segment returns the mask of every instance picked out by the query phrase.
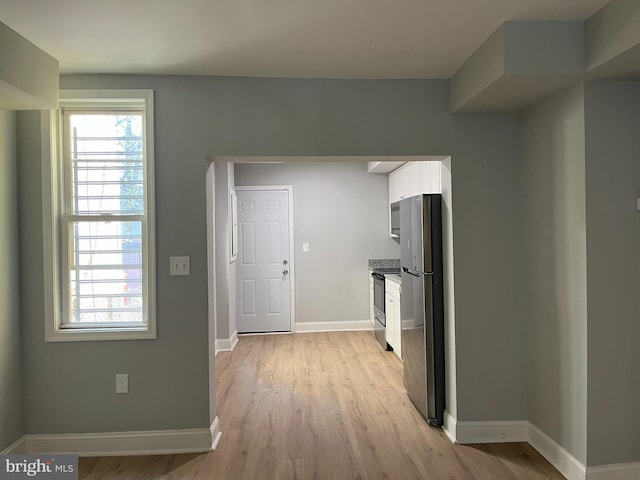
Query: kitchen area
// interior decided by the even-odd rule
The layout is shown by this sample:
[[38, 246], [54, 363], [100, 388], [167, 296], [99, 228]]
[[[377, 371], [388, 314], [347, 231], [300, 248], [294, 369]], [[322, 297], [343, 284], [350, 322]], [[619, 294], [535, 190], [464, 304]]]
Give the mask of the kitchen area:
[[400, 258], [369, 259], [370, 318], [376, 339], [382, 348], [393, 353], [403, 361], [404, 385], [408, 395], [415, 407], [431, 426], [443, 426], [445, 405], [445, 359], [443, 273], [441, 169], [441, 162], [409, 162], [389, 172], [389, 235], [400, 245]]
[[[405, 386], [416, 409], [432, 426], [442, 426], [446, 398], [455, 399], [454, 381], [448, 381], [455, 373], [455, 338], [453, 326], [453, 289], [451, 167], [450, 157], [390, 157], [377, 161], [350, 158], [339, 161], [323, 162], [289, 161], [282, 163], [234, 163], [235, 187], [292, 185], [292, 258], [294, 275], [291, 331], [296, 333], [338, 331], [370, 330], [386, 353], [400, 359], [408, 374]], [[412, 199], [439, 198], [440, 226], [438, 262], [413, 263], [413, 254], [403, 261], [402, 245], [412, 236], [411, 227], [402, 235], [402, 212], [406, 213], [411, 207], [402, 208], [403, 200], [410, 205]], [[425, 219], [417, 208], [405, 221]], [[433, 264], [441, 272], [432, 278], [428, 274]], [[433, 244], [430, 238], [426, 243], [414, 239], [416, 247]], [[435, 295], [440, 299], [435, 306], [426, 302]], [[423, 284], [415, 283], [416, 274], [422, 275]], [[426, 284], [436, 293], [428, 293]], [[438, 313], [434, 322], [434, 306]]]

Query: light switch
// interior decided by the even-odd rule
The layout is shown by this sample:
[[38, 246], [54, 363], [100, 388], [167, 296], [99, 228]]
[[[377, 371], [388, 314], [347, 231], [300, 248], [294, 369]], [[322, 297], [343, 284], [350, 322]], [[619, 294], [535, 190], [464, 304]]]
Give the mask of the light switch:
[[128, 392], [128, 374], [116, 374], [116, 394], [127, 394]]
[[190, 276], [190, 256], [177, 256], [175, 257], [170, 257], [170, 276]]
[[303, 250], [304, 253], [308, 253], [309, 251], [309, 243], [304, 243], [302, 244]]

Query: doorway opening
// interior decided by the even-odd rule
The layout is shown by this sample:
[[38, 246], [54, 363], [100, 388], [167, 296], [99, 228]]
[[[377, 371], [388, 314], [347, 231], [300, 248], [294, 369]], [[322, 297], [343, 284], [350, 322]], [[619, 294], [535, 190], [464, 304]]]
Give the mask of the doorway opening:
[[[361, 304], [356, 295], [368, 295], [368, 276], [366, 262], [358, 262], [362, 269], [361, 275], [345, 260], [343, 244], [351, 234], [346, 229], [350, 221], [336, 222], [313, 238], [303, 231], [315, 225], [320, 231], [323, 218], [342, 214], [347, 203], [359, 198], [360, 186], [337, 175], [326, 181], [317, 175], [319, 164], [355, 164], [366, 177], [367, 162], [412, 162], [439, 161], [442, 167], [443, 223], [443, 239], [445, 298], [445, 330], [447, 411], [456, 412], [455, 323], [453, 261], [452, 179], [450, 157], [413, 156], [409, 157], [212, 157], [210, 170], [216, 174], [208, 176], [208, 189], [207, 218], [209, 227], [210, 311], [210, 368], [214, 368], [214, 358], [217, 351], [232, 350], [238, 340], [236, 295], [237, 275], [237, 262], [231, 262], [233, 241], [232, 230], [231, 192], [247, 186], [264, 188], [266, 184], [276, 185], [289, 184], [296, 190], [296, 216], [291, 212], [291, 220], [296, 222], [292, 235], [295, 239], [288, 261], [293, 263], [289, 269], [291, 287], [291, 332], [305, 332], [371, 329], [367, 299], [364, 300], [363, 315], [347, 313], [342, 321], [334, 321], [324, 307], [335, 303], [333, 299], [317, 297], [328, 289], [311, 286], [296, 273], [312, 274], [314, 270], [323, 269], [323, 280], [331, 281], [332, 276], [348, 277], [362, 283], [355, 295], [346, 288], [333, 290], [335, 299], [346, 298], [352, 303]], [[265, 171], [300, 171], [309, 170], [307, 177], [314, 178], [319, 185], [330, 186], [322, 194], [312, 195], [317, 210], [310, 212], [302, 201], [307, 187], [299, 187], [284, 177], [264, 176]], [[386, 183], [382, 192], [375, 200], [380, 202], [385, 213], [389, 205], [389, 184], [386, 175], [368, 175]], [[381, 228], [389, 243], [398, 246], [389, 237], [389, 223], [386, 219]], [[371, 240], [359, 238], [357, 242], [363, 252], [371, 245]], [[363, 218], [367, 216], [364, 205], [354, 216]], [[338, 242], [338, 247], [325, 247], [324, 240]], [[305, 307], [312, 299], [315, 306], [312, 310]], [[210, 381], [216, 382], [213, 374]]]
[[[294, 249], [293, 236], [293, 188], [290, 184], [278, 186], [234, 186], [232, 198], [236, 196], [236, 204], [231, 205], [231, 216], [232, 260], [235, 264], [236, 276], [236, 294], [234, 299], [230, 294], [230, 301], [236, 301], [236, 322], [238, 334], [249, 333], [283, 333], [292, 331], [292, 326], [295, 322], [295, 295], [293, 291], [295, 266], [292, 253]], [[237, 238], [237, 252], [233, 252], [234, 238]], [[237, 253], [234, 260], [233, 253]]]

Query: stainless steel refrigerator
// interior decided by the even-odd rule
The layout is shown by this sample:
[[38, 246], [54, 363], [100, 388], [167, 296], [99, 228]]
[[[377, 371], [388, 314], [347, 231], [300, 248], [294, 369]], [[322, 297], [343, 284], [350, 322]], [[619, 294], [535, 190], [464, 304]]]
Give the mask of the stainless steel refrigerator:
[[437, 194], [414, 196], [400, 201], [400, 234], [402, 275], [401, 306], [402, 336], [401, 340], [405, 387], [409, 397], [418, 410], [431, 426], [442, 426], [445, 403], [443, 272], [442, 245], [441, 195]]

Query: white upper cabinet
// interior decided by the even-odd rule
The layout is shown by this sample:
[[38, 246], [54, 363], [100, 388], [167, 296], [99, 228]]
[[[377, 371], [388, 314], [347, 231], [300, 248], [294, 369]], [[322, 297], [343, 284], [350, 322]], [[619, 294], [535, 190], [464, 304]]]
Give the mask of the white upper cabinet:
[[419, 193], [441, 193], [441, 162], [414, 162], [419, 165], [419, 173], [421, 185], [421, 189]]
[[405, 198], [424, 193], [441, 193], [441, 163], [436, 161], [417, 161], [415, 162], [408, 162], [399, 168], [389, 174], [389, 203], [393, 203]]
[[421, 162], [409, 162], [408, 167], [410, 178], [410, 183], [409, 196], [419, 195], [422, 191], [421, 186]]
[[416, 161], [412, 162], [408, 162], [395, 170], [389, 173], [389, 204], [391, 204], [405, 198], [420, 194], [442, 193], [441, 180], [441, 162], [437, 161]]
[[411, 193], [411, 188], [412, 184], [410, 163], [406, 164], [400, 168], [401, 187], [400, 195], [400, 199], [402, 199], [411, 196], [410, 191]]
[[390, 204], [400, 200], [401, 184], [399, 171], [397, 170], [390, 173], [389, 176], [389, 202]]

